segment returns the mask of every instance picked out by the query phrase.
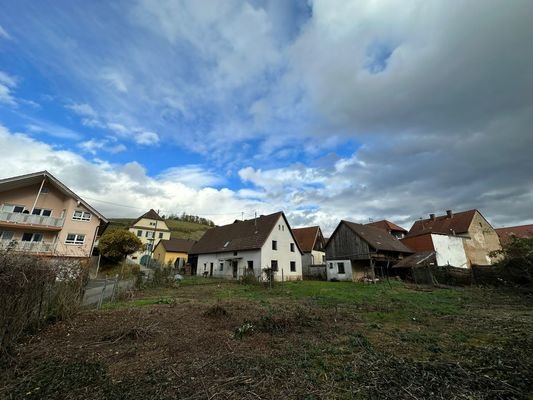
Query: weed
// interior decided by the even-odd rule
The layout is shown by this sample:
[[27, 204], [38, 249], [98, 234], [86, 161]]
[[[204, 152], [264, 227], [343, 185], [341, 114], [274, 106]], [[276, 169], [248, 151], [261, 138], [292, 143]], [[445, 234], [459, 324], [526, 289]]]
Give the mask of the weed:
[[235, 329], [234, 334], [234, 338], [239, 339], [241, 339], [245, 336], [250, 335], [254, 332], [255, 328], [255, 326], [250, 322], [245, 322], [240, 326]]

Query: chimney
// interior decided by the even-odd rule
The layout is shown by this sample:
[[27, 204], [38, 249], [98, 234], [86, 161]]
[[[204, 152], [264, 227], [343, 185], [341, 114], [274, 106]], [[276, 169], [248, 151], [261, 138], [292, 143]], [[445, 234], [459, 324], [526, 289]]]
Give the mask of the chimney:
[[452, 210], [446, 210], [447, 218], [452, 218], [453, 216]]
[[431, 213], [433, 214], [430, 214], [430, 220], [433, 221], [435, 220], [435, 214]]

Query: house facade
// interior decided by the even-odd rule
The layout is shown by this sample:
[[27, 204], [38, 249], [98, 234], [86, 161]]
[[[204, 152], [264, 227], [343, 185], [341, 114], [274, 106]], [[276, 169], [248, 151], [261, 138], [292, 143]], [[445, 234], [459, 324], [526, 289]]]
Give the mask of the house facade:
[[188, 239], [174, 239], [162, 240], [157, 244], [153, 253], [153, 259], [164, 266], [170, 265], [176, 268], [183, 268], [188, 261], [188, 255], [191, 249], [196, 242], [196, 241]]
[[43, 256], [76, 257], [82, 258], [91, 256], [96, 240], [103, 232], [109, 221], [105, 217], [47, 171], [42, 171], [34, 173], [0, 180], [0, 249], [9, 249]]
[[303, 253], [302, 260], [302, 272], [304, 277], [315, 278], [319, 278], [325, 276], [325, 265], [326, 261], [325, 246], [326, 242], [319, 226], [311, 226], [313, 227], [296, 228], [292, 230], [295, 237]]
[[302, 253], [283, 212], [272, 214], [242, 221], [238, 220], [231, 224], [213, 228], [205, 232], [204, 236], [191, 248], [191, 254], [197, 256], [196, 275], [232, 279], [239, 279], [249, 274], [253, 275], [259, 278], [264, 275], [264, 269], [272, 269], [275, 281], [297, 280], [302, 278]]
[[128, 256], [128, 258], [137, 263], [145, 265], [152, 256], [154, 250], [161, 240], [169, 240], [171, 237], [171, 233], [163, 218], [161, 218], [155, 210], [152, 209], [147, 212], [135, 220], [130, 227], [129, 231], [136, 235], [140, 239], [143, 244], [143, 249]]
[[388, 273], [388, 268], [403, 258], [414, 253], [397, 239], [382, 229], [366, 225], [359, 224], [343, 220], [339, 223], [326, 245], [327, 280], [347, 280], [358, 281], [366, 278], [373, 279], [377, 275], [383, 275]]
[[405, 239], [411, 239], [415, 237], [430, 234], [440, 234], [460, 237], [463, 242], [468, 268], [472, 265], [489, 265], [498, 261], [498, 257], [491, 257], [491, 252], [502, 249], [498, 235], [492, 226], [482, 215], [478, 210], [470, 210], [457, 213], [447, 210], [445, 215], [437, 216], [431, 213], [428, 219], [416, 221], [411, 228]]

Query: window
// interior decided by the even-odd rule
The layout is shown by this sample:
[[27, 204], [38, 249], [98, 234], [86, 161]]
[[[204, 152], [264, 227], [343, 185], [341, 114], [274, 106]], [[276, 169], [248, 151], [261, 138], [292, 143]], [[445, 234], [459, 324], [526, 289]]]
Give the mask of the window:
[[333, 269], [333, 263], [329, 263], [329, 268], [332, 269]]
[[65, 240], [65, 244], [80, 245], [84, 244], [85, 238], [85, 234], [75, 234], [69, 233], [66, 238]]
[[3, 204], [0, 210], [5, 212], [9, 212], [22, 213], [24, 210], [24, 206], [20, 206], [9, 204]]
[[247, 266], [248, 270], [254, 271], [253, 270], [253, 260], [248, 260], [247, 262]]
[[22, 240], [23, 241], [35, 242], [39, 242], [43, 240], [42, 239], [43, 235], [40, 233], [23, 233]]
[[153, 246], [151, 243], [147, 243], [149, 244], [146, 244], [146, 249], [148, 252], [152, 252]]
[[338, 265], [338, 273], [341, 274], [345, 274], [344, 262], [340, 262], [336, 265]]
[[137, 230], [137, 237], [142, 237], [142, 235], [143, 231], [141, 230]]
[[290, 243], [290, 250], [291, 252], [295, 252], [295, 245], [294, 243]]
[[154, 222], [149, 222], [150, 227], [151, 226], [155, 226], [157, 224]]
[[278, 271], [278, 261], [276, 260], [271, 260], [271, 267], [272, 271]]
[[159, 239], [162, 239], [164, 234], [163, 233], [159, 233]]
[[14, 235], [14, 232], [10, 231], [0, 231], [0, 240], [12, 240]]
[[46, 209], [34, 208], [34, 209], [32, 213], [33, 215], [46, 216], [51, 216], [52, 211], [48, 209]]
[[224, 267], [224, 263], [222, 261], [220, 264], [220, 269], [218, 270], [223, 271]]
[[150, 231], [146, 231], [145, 236], [147, 237], [145, 238], [153, 239], [154, 237], [154, 232]]
[[207, 263], [204, 263], [204, 271], [207, 271]]
[[277, 242], [278, 241], [274, 240], [272, 242], [272, 250], [277, 250]]
[[291, 261], [290, 264], [290, 271], [292, 272], [296, 272], [296, 263], [295, 261]]
[[91, 213], [89, 212], [79, 210], [75, 210], [72, 218], [73, 220], [86, 221], [90, 221], [91, 219]]
[[233, 253], [234, 256], [237, 256], [238, 254], [237, 250], [236, 252], [235, 250]]

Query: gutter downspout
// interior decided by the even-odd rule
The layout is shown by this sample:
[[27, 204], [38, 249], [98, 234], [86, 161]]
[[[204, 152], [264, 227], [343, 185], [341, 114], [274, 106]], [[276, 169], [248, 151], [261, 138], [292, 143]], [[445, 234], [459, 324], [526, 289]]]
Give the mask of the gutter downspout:
[[44, 184], [46, 180], [46, 177], [43, 177], [43, 180], [40, 187], [37, 195], [34, 202], [32, 207], [31, 210], [30, 214], [33, 214], [33, 212], [38, 200], [43, 188]]

